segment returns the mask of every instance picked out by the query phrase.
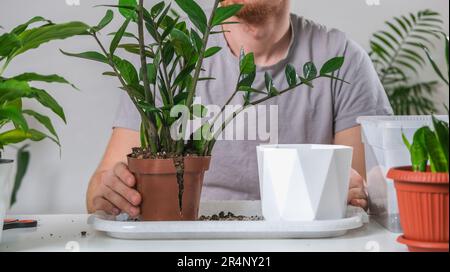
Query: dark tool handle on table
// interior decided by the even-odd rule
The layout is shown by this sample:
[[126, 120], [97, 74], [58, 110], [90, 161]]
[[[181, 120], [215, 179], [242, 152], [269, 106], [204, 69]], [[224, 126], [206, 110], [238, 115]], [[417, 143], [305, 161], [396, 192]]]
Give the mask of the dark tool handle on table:
[[35, 220], [21, 220], [5, 219], [4, 222], [3, 230], [13, 229], [22, 228], [32, 228], [37, 227], [37, 221]]

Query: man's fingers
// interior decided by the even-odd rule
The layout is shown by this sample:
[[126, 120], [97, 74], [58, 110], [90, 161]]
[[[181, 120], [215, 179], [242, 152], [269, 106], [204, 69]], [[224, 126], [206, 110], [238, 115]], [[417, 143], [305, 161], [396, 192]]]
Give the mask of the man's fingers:
[[105, 185], [111, 189], [119, 194], [134, 206], [138, 206], [139, 205], [141, 201], [141, 197], [139, 193], [135, 190], [129, 187], [122, 182], [116, 175], [105, 180]]
[[114, 174], [127, 185], [127, 186], [132, 187], [135, 185], [135, 179], [134, 175], [130, 172], [127, 165], [121, 162], [120, 161], [114, 168]]
[[103, 211], [109, 214], [116, 215], [120, 214], [120, 210], [116, 207], [113, 204], [102, 197], [96, 197], [93, 201], [93, 205], [95, 210], [98, 210]]
[[367, 209], [368, 205], [367, 200], [363, 199], [352, 199], [350, 203], [353, 206], [360, 207], [364, 209], [365, 210]]
[[364, 187], [364, 179], [354, 170], [352, 170], [350, 181], [350, 183], [349, 188], [351, 189], [353, 188]]
[[110, 202], [121, 210], [127, 213], [132, 217], [137, 216], [140, 212], [138, 207], [134, 207], [133, 205], [120, 195], [108, 187], [105, 187], [105, 191], [104, 196]]
[[348, 196], [348, 200], [349, 202], [354, 199], [365, 199], [368, 197], [363, 189], [364, 188], [352, 188], [354, 189], [350, 189]]

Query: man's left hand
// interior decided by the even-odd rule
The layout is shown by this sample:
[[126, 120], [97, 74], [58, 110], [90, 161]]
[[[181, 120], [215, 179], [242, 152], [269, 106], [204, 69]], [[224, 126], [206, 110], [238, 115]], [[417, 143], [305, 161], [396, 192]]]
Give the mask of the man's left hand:
[[363, 208], [365, 210], [367, 210], [368, 206], [368, 198], [366, 190], [365, 182], [363, 178], [358, 172], [353, 169], [351, 171], [349, 190], [348, 199], [348, 203], [351, 205]]

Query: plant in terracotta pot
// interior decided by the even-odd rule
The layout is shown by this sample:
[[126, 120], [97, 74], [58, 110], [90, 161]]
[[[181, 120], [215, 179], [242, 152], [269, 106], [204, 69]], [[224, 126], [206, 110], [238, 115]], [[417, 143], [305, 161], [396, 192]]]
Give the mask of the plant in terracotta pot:
[[[434, 130], [427, 126], [423, 127], [416, 131], [411, 144], [404, 135], [403, 140], [410, 151], [412, 166], [391, 169], [388, 173], [388, 178], [394, 179], [397, 193], [401, 224], [405, 234], [397, 240], [407, 245], [410, 251], [449, 251], [449, 124], [432, 116]], [[439, 76], [448, 87], [448, 80], [440, 70], [427, 50], [428, 56]], [[445, 34], [446, 41], [447, 68], [449, 61], [449, 47], [448, 38]]]
[[[207, 47], [210, 35], [223, 35], [222, 24], [234, 23], [228, 20], [241, 9], [242, 5], [233, 5], [221, 6], [219, 0], [215, 0], [209, 18], [195, 0], [175, 0], [176, 4], [187, 16], [185, 20], [171, 9], [171, 5], [161, 1], [149, 9], [144, 8], [144, 0], [121, 0], [118, 5], [108, 5], [118, 9], [124, 18], [124, 22], [118, 31], [112, 33], [113, 38], [108, 48], [98, 39], [98, 34], [113, 18], [113, 11], [109, 10], [98, 25], [90, 28], [89, 33], [99, 45], [101, 52], [70, 53], [62, 51], [67, 55], [102, 62], [110, 66], [111, 71], [103, 74], [117, 77], [121, 84], [120, 88], [128, 94], [141, 116], [141, 146], [134, 148], [128, 156], [129, 169], [134, 173], [137, 179], [137, 189], [142, 195], [141, 220], [197, 220], [204, 172], [209, 168], [210, 156], [218, 136], [237, 115], [248, 108], [285, 93], [305, 84], [311, 86], [314, 80], [321, 77], [334, 78], [333, 73], [340, 69], [344, 61], [343, 57], [335, 57], [326, 62], [320, 70], [311, 62], [305, 63], [303, 76], [299, 76], [292, 65], [286, 66], [286, 78], [289, 84], [288, 88], [280, 90], [275, 87], [270, 74], [265, 74], [266, 90], [257, 90], [252, 87], [257, 72], [253, 53], [241, 52], [239, 68], [240, 74], [238, 82], [233, 85], [234, 90], [226, 105], [237, 95], [243, 95], [244, 103], [227, 118], [219, 118], [224, 111], [225, 105], [220, 113], [205, 121], [206, 107], [195, 102], [197, 84], [202, 81], [215, 79], [202, 75], [202, 62], [220, 51], [221, 47]], [[116, 55], [120, 48], [138, 56], [140, 64], [138, 69], [133, 66], [130, 61]], [[201, 119], [201, 126], [188, 133], [189, 122], [193, 119]], [[137, 26], [137, 35], [127, 31], [133, 23]], [[251, 99], [251, 93], [262, 94], [256, 101]], [[146, 30], [152, 39], [147, 41], [143, 38]], [[129, 38], [133, 42], [121, 42]]]
[[[1, 152], [6, 146], [10, 147], [28, 140], [35, 141], [40, 141], [48, 138], [60, 146], [59, 138], [50, 118], [31, 108], [23, 107], [23, 100], [32, 99], [42, 106], [50, 110], [65, 122], [64, 110], [58, 103], [47, 91], [33, 86], [33, 82], [60, 83], [73, 85], [61, 76], [55, 75], [43, 75], [31, 72], [26, 72], [16, 75], [5, 75], [7, 69], [12, 60], [26, 52], [53, 40], [65, 39], [77, 35], [85, 33], [88, 26], [80, 22], [73, 22], [56, 24], [42, 17], [37, 16], [7, 32], [1, 33], [4, 28], [0, 29], [0, 155], [0, 225], [3, 224], [3, 217], [7, 206], [12, 206], [16, 201], [16, 197], [29, 163], [30, 154], [26, 149], [28, 145], [17, 148], [17, 168], [11, 196], [7, 182], [13, 165], [13, 160], [3, 158]], [[29, 126], [27, 118], [35, 119], [39, 123], [49, 132], [46, 133]]]

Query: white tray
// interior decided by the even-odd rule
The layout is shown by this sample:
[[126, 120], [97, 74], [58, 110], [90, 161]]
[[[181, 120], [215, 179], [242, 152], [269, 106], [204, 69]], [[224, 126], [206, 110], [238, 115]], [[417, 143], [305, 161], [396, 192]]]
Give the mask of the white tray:
[[[98, 213], [94, 214], [89, 218], [89, 222], [95, 230], [105, 232], [108, 236], [121, 239], [149, 240], [156, 239], [273, 239], [324, 238], [335, 237], [343, 235], [349, 230], [358, 228], [368, 221], [368, 216], [362, 209], [349, 206], [348, 211], [347, 218], [339, 220], [328, 220], [308, 222], [270, 222], [262, 220], [260, 221], [202, 221], [150, 222], [140, 222], [128, 221], [126, 216], [113, 217]], [[260, 201], [229, 201], [225, 202], [205, 202], [201, 204], [199, 213], [206, 216], [216, 214], [222, 211], [226, 213], [231, 212], [236, 215], [251, 216], [261, 216], [261, 208]]]

